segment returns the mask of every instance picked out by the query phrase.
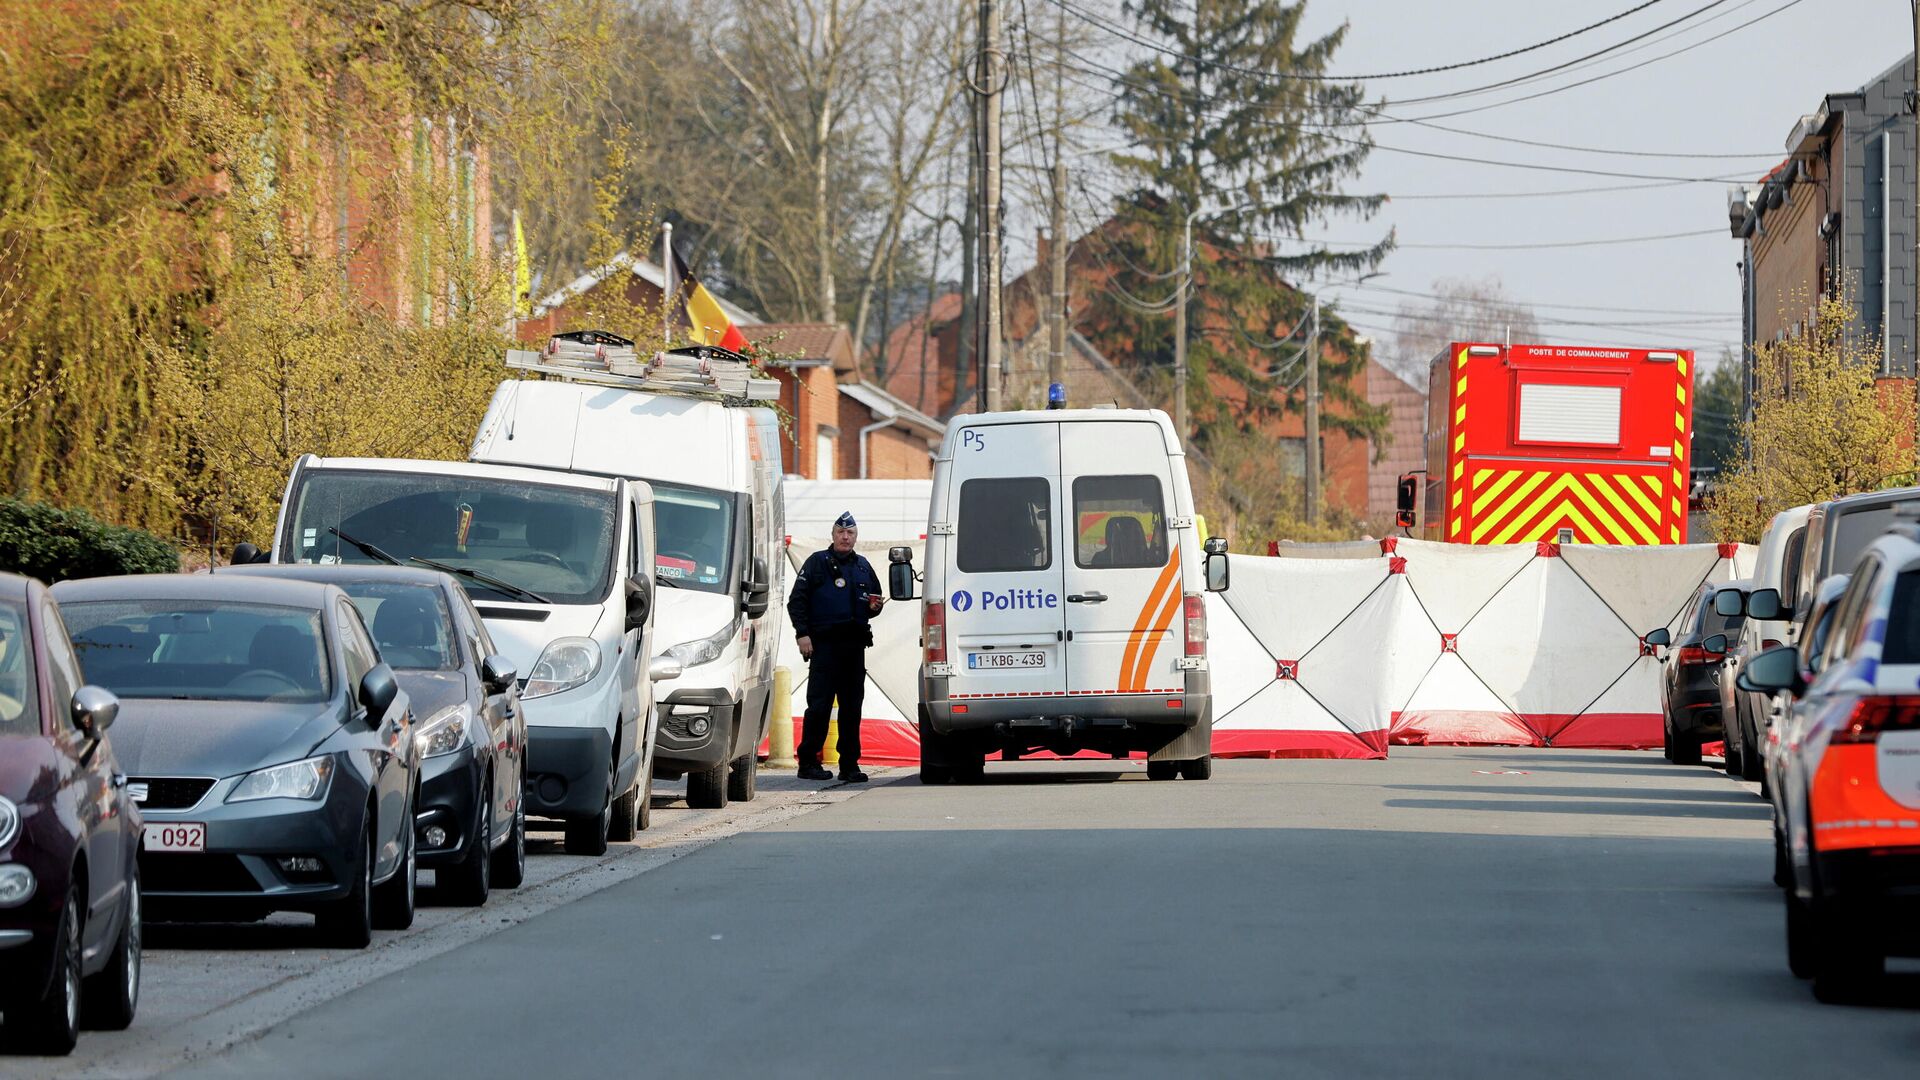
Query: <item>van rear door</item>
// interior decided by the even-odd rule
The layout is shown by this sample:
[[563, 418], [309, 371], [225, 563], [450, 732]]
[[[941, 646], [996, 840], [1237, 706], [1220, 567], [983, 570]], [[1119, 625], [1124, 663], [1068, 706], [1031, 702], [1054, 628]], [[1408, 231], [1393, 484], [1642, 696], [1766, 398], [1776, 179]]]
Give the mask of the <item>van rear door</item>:
[[1061, 424], [1062, 495], [1067, 543], [1063, 555], [1067, 628], [1072, 656], [1068, 686], [1073, 695], [1183, 692], [1184, 676], [1176, 663], [1184, 653], [1183, 588], [1179, 557], [1169, 517], [1176, 504], [1168, 450], [1159, 425], [1144, 421], [1102, 421]]
[[947, 514], [955, 529], [946, 593], [948, 648], [953, 671], [949, 687], [950, 696], [1064, 696], [1067, 680], [1061, 565], [1071, 556], [1062, 549], [1059, 520], [1059, 425], [1043, 422], [964, 427], [953, 460]]

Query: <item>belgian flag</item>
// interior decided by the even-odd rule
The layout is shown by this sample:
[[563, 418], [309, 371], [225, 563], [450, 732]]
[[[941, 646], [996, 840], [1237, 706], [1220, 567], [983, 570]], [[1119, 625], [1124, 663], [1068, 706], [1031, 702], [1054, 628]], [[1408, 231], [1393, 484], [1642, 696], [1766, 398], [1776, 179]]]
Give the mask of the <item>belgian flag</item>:
[[675, 249], [672, 253], [674, 269], [685, 304], [689, 322], [689, 336], [696, 344], [717, 346], [735, 352], [744, 350], [750, 342], [726, 314], [715, 297], [703, 286]]

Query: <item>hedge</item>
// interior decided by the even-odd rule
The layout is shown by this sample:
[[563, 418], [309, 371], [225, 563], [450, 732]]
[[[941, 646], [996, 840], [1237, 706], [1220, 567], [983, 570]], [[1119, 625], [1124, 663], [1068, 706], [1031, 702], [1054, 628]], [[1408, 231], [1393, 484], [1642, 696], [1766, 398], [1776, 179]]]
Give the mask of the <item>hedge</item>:
[[179, 572], [180, 553], [164, 539], [142, 530], [105, 524], [87, 512], [0, 496], [0, 570], [26, 575], [48, 583], [71, 579], [126, 574]]

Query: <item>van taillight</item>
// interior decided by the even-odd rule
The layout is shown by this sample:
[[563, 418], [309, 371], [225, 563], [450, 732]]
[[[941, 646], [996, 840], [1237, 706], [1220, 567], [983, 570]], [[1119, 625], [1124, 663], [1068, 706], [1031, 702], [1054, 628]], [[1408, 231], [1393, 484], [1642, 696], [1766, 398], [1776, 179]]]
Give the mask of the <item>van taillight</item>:
[[1184, 598], [1186, 633], [1186, 656], [1197, 657], [1206, 655], [1207, 623], [1203, 593], [1185, 593]]
[[1920, 696], [1867, 696], [1857, 700], [1848, 721], [1830, 738], [1832, 744], [1849, 744], [1874, 743], [1883, 731], [1911, 730], [1920, 727]]
[[947, 658], [945, 631], [944, 603], [928, 600], [923, 605], [922, 643], [923, 647], [923, 660], [927, 663], [944, 663]]

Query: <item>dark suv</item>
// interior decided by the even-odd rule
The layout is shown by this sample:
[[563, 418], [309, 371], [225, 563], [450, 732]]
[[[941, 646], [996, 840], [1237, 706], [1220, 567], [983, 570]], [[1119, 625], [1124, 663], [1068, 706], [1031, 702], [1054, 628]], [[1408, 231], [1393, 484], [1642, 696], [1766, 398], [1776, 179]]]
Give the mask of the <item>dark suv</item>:
[[1745, 615], [1717, 612], [1714, 597], [1720, 592], [1736, 588], [1732, 584], [1704, 583], [1689, 600], [1679, 620], [1677, 639], [1665, 627], [1656, 630], [1645, 638], [1650, 644], [1671, 646], [1660, 660], [1664, 667], [1661, 678], [1664, 721], [1663, 744], [1667, 759], [1679, 764], [1699, 764], [1702, 744], [1724, 737], [1720, 685], [1731, 636], [1738, 633]]
[[143, 823], [105, 735], [120, 707], [111, 692], [82, 684], [81, 668], [56, 605], [41, 584], [17, 576], [0, 574], [0, 1003], [9, 1047], [63, 1055], [74, 1048], [80, 1026], [122, 1030], [133, 1020], [139, 993], [141, 949], [141, 900], [137, 862]]

